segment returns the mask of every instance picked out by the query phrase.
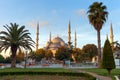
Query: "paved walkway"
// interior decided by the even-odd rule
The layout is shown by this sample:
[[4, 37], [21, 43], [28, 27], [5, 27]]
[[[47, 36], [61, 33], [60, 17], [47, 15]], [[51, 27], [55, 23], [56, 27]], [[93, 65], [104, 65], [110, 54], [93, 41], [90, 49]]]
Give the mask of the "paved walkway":
[[108, 77], [95, 74], [97, 73], [87, 72], [83, 70], [77, 70], [78, 72], [87, 73], [97, 78], [97, 80], [113, 80], [109, 77]]

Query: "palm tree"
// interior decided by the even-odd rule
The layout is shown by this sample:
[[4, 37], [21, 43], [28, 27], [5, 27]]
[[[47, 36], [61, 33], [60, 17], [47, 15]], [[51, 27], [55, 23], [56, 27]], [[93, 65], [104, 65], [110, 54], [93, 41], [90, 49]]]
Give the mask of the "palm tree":
[[22, 51], [20, 50], [25, 49], [32, 50], [32, 47], [34, 47], [34, 42], [30, 36], [29, 37], [30, 34], [28, 30], [25, 30], [25, 26], [23, 26], [19, 27], [19, 25], [15, 23], [13, 24], [14, 23], [10, 23], [10, 27], [9, 25], [2, 26], [6, 28], [6, 31], [1, 31], [0, 34], [0, 51], [1, 53], [4, 49], [5, 51], [5, 52], [10, 49], [11, 53], [12, 53], [11, 56], [11, 66], [12, 68], [16, 67], [16, 56], [17, 50], [18, 50]]
[[101, 2], [94, 2], [93, 4], [89, 6], [89, 9], [87, 13], [88, 13], [89, 22], [91, 23], [91, 26], [92, 24], [97, 32], [98, 46], [98, 65], [100, 68], [101, 60], [101, 43], [100, 34], [100, 30], [101, 30], [104, 23], [105, 23], [108, 16], [108, 12], [106, 10], [106, 6], [102, 4], [104, 3]]

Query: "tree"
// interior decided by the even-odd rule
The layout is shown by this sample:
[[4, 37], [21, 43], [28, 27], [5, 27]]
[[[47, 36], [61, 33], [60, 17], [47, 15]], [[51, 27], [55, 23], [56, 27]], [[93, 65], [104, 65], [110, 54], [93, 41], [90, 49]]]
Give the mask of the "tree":
[[45, 57], [45, 50], [41, 48], [42, 49], [38, 49], [36, 52], [36, 61], [41, 61], [41, 59]]
[[25, 26], [23, 26], [19, 27], [19, 25], [15, 23], [13, 24], [14, 23], [10, 23], [10, 25], [7, 25], [7, 24], [4, 26], [2, 27], [6, 28], [7, 31], [1, 31], [0, 34], [0, 46], [1, 44], [0, 48], [0, 52], [4, 50], [7, 51], [9, 48], [11, 52], [11, 67], [14, 68], [16, 67], [16, 56], [17, 50], [21, 51], [21, 49], [33, 50], [32, 49], [33, 46], [34, 48], [34, 42], [30, 36], [29, 37], [30, 34], [28, 30], [25, 30]]
[[56, 51], [55, 58], [58, 60], [66, 60], [64, 59], [69, 60], [71, 57], [72, 52], [71, 54], [69, 50], [69, 49], [64, 47], [62, 47], [58, 48], [58, 50]]
[[5, 59], [4, 58], [1, 54], [0, 56], [0, 63], [4, 62]]
[[51, 50], [47, 50], [46, 52], [45, 50], [45, 56], [47, 59], [51, 59], [53, 56], [53, 54]]
[[18, 52], [16, 56], [16, 60], [20, 62], [23, 61], [24, 61], [25, 56], [24, 52]]
[[87, 54], [90, 59], [91, 61], [93, 57], [97, 55], [97, 46], [93, 44], [88, 44], [82, 47], [84, 48], [82, 49], [83, 53], [86, 53], [86, 56]]
[[81, 62], [82, 60], [82, 50], [79, 48], [74, 48], [73, 50], [73, 54], [72, 55], [76, 58], [74, 59], [78, 62]]
[[11, 58], [10, 57], [6, 57], [5, 59], [5, 63], [11, 63]]
[[97, 32], [98, 46], [98, 67], [100, 67], [101, 59], [101, 43], [100, 34], [100, 30], [101, 30], [104, 23], [105, 23], [108, 16], [108, 12], [106, 10], [106, 6], [102, 4], [104, 3], [101, 2], [94, 2], [93, 4], [89, 6], [89, 9], [87, 13], [88, 13], [89, 22], [90, 22], [92, 26], [93, 24], [93, 26]]
[[35, 51], [31, 51], [28, 55], [28, 58], [35, 59], [36, 61], [37, 56]]
[[115, 68], [115, 63], [112, 50], [109, 40], [107, 39], [105, 42], [103, 50], [102, 62], [102, 66], [101, 64], [102, 68], [107, 69], [109, 75], [110, 75], [111, 70]]

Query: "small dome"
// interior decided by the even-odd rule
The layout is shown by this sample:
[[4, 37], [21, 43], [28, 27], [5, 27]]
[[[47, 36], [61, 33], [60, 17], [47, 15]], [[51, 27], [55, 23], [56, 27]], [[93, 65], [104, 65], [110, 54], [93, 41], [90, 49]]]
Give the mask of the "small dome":
[[46, 48], [47, 47], [52, 43], [48, 41], [46, 44]]

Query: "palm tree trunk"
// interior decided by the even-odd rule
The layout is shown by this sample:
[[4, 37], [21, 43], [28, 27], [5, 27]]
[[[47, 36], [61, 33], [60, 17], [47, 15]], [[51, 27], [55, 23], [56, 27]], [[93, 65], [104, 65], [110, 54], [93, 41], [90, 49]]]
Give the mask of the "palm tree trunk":
[[11, 68], [15, 68], [16, 66], [16, 56], [12, 54], [11, 59]]
[[98, 41], [98, 68], [102, 67], [101, 66], [101, 43], [100, 34], [100, 30], [97, 30], [97, 35], [98, 39], [97, 37]]
[[11, 68], [15, 68], [16, 66], [16, 57], [17, 47], [13, 45], [12, 47], [11, 45], [11, 53], [12, 51], [11, 60]]

